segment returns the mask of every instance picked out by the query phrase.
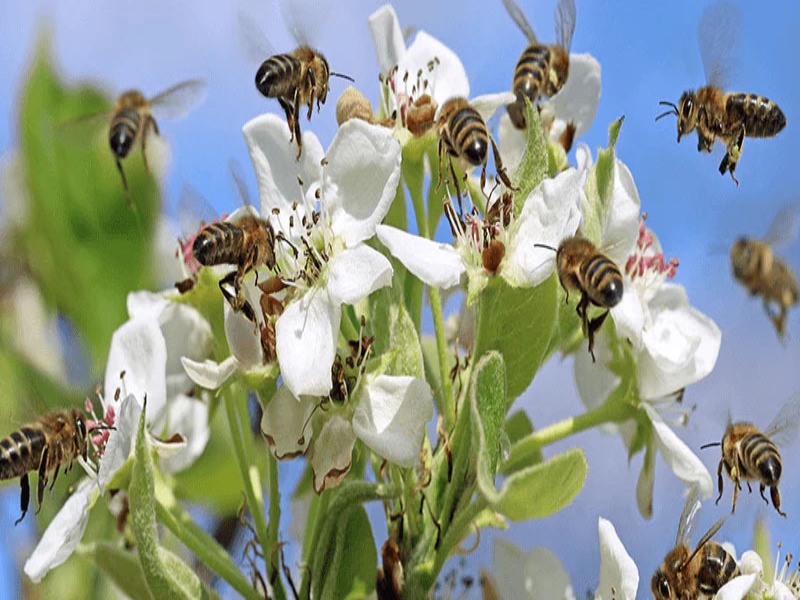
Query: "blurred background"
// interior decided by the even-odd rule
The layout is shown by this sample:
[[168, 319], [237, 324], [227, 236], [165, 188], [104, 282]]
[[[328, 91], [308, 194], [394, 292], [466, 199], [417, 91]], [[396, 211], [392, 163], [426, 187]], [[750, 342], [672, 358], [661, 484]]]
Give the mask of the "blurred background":
[[[723, 152], [719, 144], [711, 156], [698, 154], [694, 137], [677, 144], [674, 118], [654, 122], [660, 99], [676, 102], [684, 89], [704, 83], [696, 27], [706, 2], [643, 3], [627, 0], [610, 4], [577, 1], [577, 21], [572, 51], [593, 53], [603, 67], [603, 90], [595, 124], [583, 140], [593, 149], [606, 145], [608, 123], [625, 114], [617, 154], [632, 170], [650, 227], [658, 234], [666, 255], [681, 260], [676, 280], [687, 288], [691, 304], [715, 320], [724, 333], [717, 367], [707, 379], [686, 390], [685, 405], [696, 406], [680, 435], [699, 455], [715, 477], [718, 449], [699, 450], [700, 444], [720, 440], [728, 416], [765, 426], [789, 397], [800, 392], [800, 317], [790, 312], [786, 341], [780, 343], [758, 300], [750, 298], [731, 277], [727, 250], [737, 235], [763, 236], [779, 208], [800, 200], [795, 176], [800, 148], [797, 125], [800, 90], [794, 57], [800, 55], [800, 7], [793, 3], [738, 3], [744, 20], [731, 90], [759, 93], [779, 103], [789, 123], [774, 140], [747, 140], [737, 171], [739, 187], [716, 171]], [[174, 216], [182, 185], [191, 183], [220, 214], [237, 207], [228, 169], [231, 157], [243, 164], [252, 191], [256, 187], [240, 128], [247, 120], [265, 111], [282, 114], [276, 102], [263, 99], [252, 84], [256, 67], [243, 47], [236, 23], [240, 12], [258, 21], [276, 50], [287, 51], [295, 46], [277, 4], [269, 1], [99, 3], [81, 0], [68, 3], [46, 2], [4, 3], [0, 27], [0, 149], [6, 160], [21, 142], [21, 96], [40, 37], [46, 35], [56, 72], [69, 84], [98, 84], [111, 98], [132, 86], [151, 96], [185, 78], [204, 77], [209, 85], [207, 100], [182, 120], [160, 122], [161, 133], [170, 145], [171, 161], [161, 189], [165, 212]], [[546, 450], [548, 455], [578, 444], [586, 450], [590, 471], [583, 491], [569, 507], [552, 518], [513, 526], [509, 531], [485, 534], [464, 568], [475, 576], [479, 567], [491, 568], [494, 535], [509, 538], [525, 550], [541, 544], [554, 551], [569, 571], [578, 598], [598, 584], [597, 518], [609, 518], [640, 570], [640, 596], [648, 596], [650, 576], [673, 543], [683, 499], [681, 485], [660, 458], [657, 462], [653, 519], [645, 521], [636, 508], [635, 487], [642, 461], [641, 453], [629, 461], [620, 438], [591, 430]], [[407, 0], [395, 6], [401, 25], [433, 34], [459, 55], [470, 77], [471, 96], [508, 89], [525, 40], [497, 0], [437, 1]], [[374, 104], [378, 97], [378, 70], [366, 17], [381, 5], [378, 1], [350, 0], [343, 3], [308, 2], [288, 7], [309, 32], [310, 41], [325, 53], [333, 70], [349, 74]], [[751, 547], [755, 520], [765, 518], [774, 545], [800, 554], [800, 466], [796, 446], [784, 453], [783, 506], [790, 518], [782, 519], [756, 495], [740, 494], [737, 512], [716, 537], [733, 542], [739, 552]], [[519, 402], [539, 427], [583, 411], [574, 386], [571, 359], [548, 363]], [[103, 358], [69, 342], [72, 323], [62, 318], [38, 357], [83, 397], [102, 376]], [[0, 515], [7, 538], [0, 552], [0, 589], [23, 591], [18, 571], [39, 535], [31, 517], [14, 529], [20, 491], [15, 479], [0, 491]], [[347, 83], [332, 78], [329, 102], [309, 125], [326, 147], [336, 131], [334, 102]], [[521, 3], [540, 40], [553, 41], [554, 0]], [[22, 396], [17, 407], [0, 406], [3, 436], [36, 413]], [[695, 531], [700, 533], [729, 509], [732, 489], [728, 481], [719, 507], [706, 503]], [[66, 340], [68, 360], [56, 369], [56, 339]], [[800, 265], [797, 243], [781, 253], [796, 270]], [[14, 217], [3, 195], [2, 219]], [[7, 193], [11, 178], [7, 173], [0, 189]], [[118, 177], [109, 156], [109, 177]], [[379, 545], [386, 532], [374, 530]], [[288, 472], [287, 485], [297, 477]]]

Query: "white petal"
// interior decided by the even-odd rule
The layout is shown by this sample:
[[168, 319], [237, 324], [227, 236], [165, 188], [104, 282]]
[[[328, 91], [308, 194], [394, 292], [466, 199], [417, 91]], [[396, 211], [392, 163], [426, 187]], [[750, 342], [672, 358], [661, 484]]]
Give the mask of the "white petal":
[[639, 579], [638, 569], [619, 538], [612, 523], [601, 517], [598, 522], [598, 529], [600, 544], [601, 562], [599, 587], [594, 597], [606, 600], [635, 600], [637, 592]]
[[221, 363], [217, 363], [211, 360], [207, 360], [202, 362], [197, 362], [187, 358], [182, 358], [182, 364], [189, 378], [196, 384], [206, 389], [215, 390], [222, 386], [238, 368], [238, 363], [234, 357], [230, 356]]
[[384, 127], [370, 124], [358, 119], [352, 119], [343, 124], [339, 129], [328, 151], [326, 165], [323, 169], [322, 201], [330, 213], [332, 230], [350, 247], [373, 236], [377, 225], [382, 221], [395, 197], [400, 176], [401, 148], [399, 143], [393, 136], [391, 130]]
[[636, 352], [642, 348], [642, 336], [644, 325], [644, 309], [639, 295], [633, 284], [629, 279], [625, 277], [623, 295], [620, 303], [610, 309], [618, 337], [629, 340]]
[[294, 396], [286, 386], [281, 386], [269, 401], [264, 409], [261, 424], [261, 429], [274, 455], [278, 460], [295, 457], [303, 454], [312, 438], [313, 432], [312, 423], [307, 419], [318, 402], [314, 397], [304, 396], [299, 399]]
[[259, 332], [257, 326], [243, 315], [241, 311], [234, 311], [230, 308], [229, 303], [224, 302], [224, 325], [227, 341], [232, 354], [244, 370], [250, 370], [262, 366], [264, 361], [264, 356]]
[[116, 408], [114, 427], [109, 433], [109, 437], [99, 466], [97, 481], [100, 491], [104, 493], [105, 487], [113, 477], [116, 472], [126, 461], [130, 455], [137, 432], [141, 410], [138, 400], [132, 395], [127, 395]]
[[336, 253], [331, 259], [328, 266], [328, 281], [327, 288], [332, 301], [338, 303], [354, 304], [366, 297], [379, 288], [391, 285], [393, 270], [389, 260], [379, 252], [364, 244], [358, 244], [353, 248], [345, 249]]
[[466, 269], [462, 260], [452, 245], [441, 243], [414, 235], [393, 227], [385, 225], [379, 225], [377, 229], [378, 238], [401, 263], [418, 278], [428, 285], [439, 288], [446, 289], [457, 285]]
[[400, 25], [393, 7], [388, 4], [383, 6], [369, 16], [368, 21], [376, 53], [377, 61], [383, 74], [387, 74], [392, 67], [398, 64], [399, 60], [406, 50], [404, 38]]
[[378, 454], [389, 461], [404, 467], [413, 467], [419, 459], [419, 451], [427, 424], [433, 416], [433, 397], [430, 387], [425, 381], [409, 376], [390, 376], [382, 375], [367, 384], [359, 398], [359, 402], [353, 417], [352, 425], [356, 435]]
[[601, 234], [600, 245], [609, 258], [618, 265], [624, 265], [638, 238], [640, 207], [640, 201], [637, 189], [632, 176], [626, 165], [619, 160], [614, 158], [614, 183], [611, 195], [610, 206]]
[[794, 592], [785, 584], [779, 581], [775, 581], [769, 591], [769, 597], [775, 600], [797, 600], [796, 592]]
[[293, 201], [302, 199], [305, 195], [305, 190], [301, 190], [298, 178], [307, 186], [321, 179], [321, 163], [324, 153], [321, 144], [315, 135], [307, 129], [302, 134], [303, 148], [301, 158], [297, 161], [297, 148], [295, 143], [290, 141], [290, 134], [287, 123], [276, 115], [266, 114], [250, 120], [243, 128], [243, 132], [255, 171], [259, 189], [262, 216], [269, 217], [274, 207], [289, 212]]
[[[151, 318], [136, 318], [126, 322], [113, 333], [105, 376], [104, 397], [107, 402], [114, 397], [116, 389], [122, 386], [123, 393], [134, 395], [140, 402], [146, 395], [148, 400], [148, 416], [156, 417], [163, 410], [166, 399], [166, 372], [167, 352], [166, 343], [157, 321]], [[124, 382], [120, 382], [120, 374], [124, 371]]]
[[756, 580], [756, 574], [742, 575], [734, 578], [724, 585], [714, 596], [714, 600], [744, 600]]
[[183, 395], [180, 395], [170, 400], [169, 407], [169, 416], [165, 433], [182, 435], [186, 441], [186, 446], [176, 456], [166, 459], [162, 458], [160, 464], [164, 471], [170, 473], [176, 473], [192, 465], [203, 452], [209, 439], [208, 408], [207, 404], [200, 400]]
[[169, 302], [164, 308], [159, 318], [159, 322], [167, 347], [166, 379], [167, 389], [167, 396], [171, 398], [177, 394], [190, 392], [194, 384], [187, 376], [180, 360], [185, 357], [192, 360], [200, 360], [205, 358], [210, 354], [213, 337], [211, 327], [199, 311], [190, 306], [173, 302]]
[[516, 129], [506, 111], [500, 118], [498, 128], [498, 141], [504, 165], [510, 173], [514, 173], [525, 154], [527, 138], [527, 134], [525, 129]]
[[647, 519], [651, 519], [653, 512], [653, 493], [655, 474], [655, 459], [656, 453], [653, 444], [649, 444], [645, 451], [643, 464], [637, 482], [636, 490], [637, 506], [641, 515]]
[[511, 91], [491, 94], [481, 95], [470, 100], [470, 104], [480, 115], [485, 122], [488, 122], [499, 108], [515, 102], [516, 96]]
[[[407, 72], [410, 79], [415, 78], [420, 69], [429, 81], [430, 94], [440, 107], [446, 100], [455, 97], [469, 98], [469, 81], [463, 65], [458, 57], [454, 52], [439, 41], [423, 31], [419, 31], [411, 45], [407, 50], [398, 63], [397, 79], [398, 85], [402, 85], [402, 80]], [[429, 64], [435, 59], [439, 59], [432, 71], [428, 72]]]
[[[584, 177], [588, 176], [588, 173], [593, 165], [593, 161], [590, 148], [586, 143], [578, 143], [575, 154], [577, 169], [581, 172]], [[582, 186], [585, 185], [585, 180], [582, 181]]]
[[574, 234], [580, 222], [580, 206], [584, 193], [579, 184], [579, 172], [571, 168], [560, 173], [553, 179], [546, 179], [532, 191], [526, 200], [522, 210], [515, 234], [510, 245], [509, 256], [504, 265], [503, 277], [519, 285], [535, 286], [547, 279], [554, 270], [555, 260], [555, 252], [547, 248], [534, 247], [535, 244], [544, 244], [556, 249], [563, 238]]
[[38, 544], [24, 566], [24, 571], [34, 583], [38, 583], [46, 575], [48, 571], [62, 564], [72, 553], [80, 542], [87, 525], [91, 506], [97, 489], [94, 481], [88, 478], [82, 480], [75, 491], [67, 500], [48, 526]]
[[569, 58], [569, 75], [566, 83], [559, 93], [552, 97], [548, 102], [549, 107], [557, 117], [551, 135], [556, 133], [559, 123], [572, 122], [576, 128], [575, 137], [581, 137], [588, 131], [594, 120], [599, 103], [601, 88], [601, 67], [597, 60], [589, 54], [571, 54]]
[[127, 310], [130, 318], [145, 317], [149, 316], [153, 318], [158, 319], [162, 312], [169, 303], [163, 294], [142, 290], [129, 293], [126, 300]]
[[568, 575], [560, 561], [551, 551], [542, 547], [533, 548], [530, 552], [525, 552], [509, 541], [496, 537], [494, 546], [493, 573], [493, 580], [500, 598], [508, 599], [517, 598], [546, 598], [561, 599], [572, 597], [573, 592]]
[[582, 401], [588, 409], [596, 408], [605, 402], [610, 394], [620, 384], [620, 378], [607, 368], [607, 364], [613, 357], [606, 335], [601, 332], [595, 339], [595, 346], [594, 350], [597, 361], [593, 362], [588, 350], [588, 343], [583, 345], [575, 354], [574, 365], [574, 372], [577, 390]]
[[315, 440], [311, 450], [311, 462], [314, 479], [314, 489], [318, 493], [330, 488], [337, 486], [350, 469], [352, 461], [352, 452], [356, 438], [350, 423], [339, 415], [335, 414], [329, 417]]
[[743, 553], [740, 559], [739, 567], [742, 574], [755, 574], [760, 577], [763, 576], [763, 563], [759, 553], [749, 550]]
[[654, 438], [664, 459], [675, 475], [689, 486], [697, 485], [700, 495], [705, 498], [711, 497], [712, 491], [712, 482], [710, 474], [703, 463], [679, 437], [664, 422], [656, 410], [646, 403], [642, 404], [653, 425]]
[[649, 303], [653, 323], [643, 331], [644, 352], [639, 356], [638, 367], [639, 392], [642, 398], [649, 399], [665, 396], [700, 380], [710, 373], [716, 363], [721, 343], [721, 332], [712, 320], [689, 305], [684, 288], [678, 285], [663, 283]]
[[331, 387], [331, 370], [334, 360], [341, 315], [340, 306], [331, 300], [326, 289], [313, 288], [300, 299], [290, 304], [276, 322], [276, 351], [284, 383], [295, 396], [309, 395], [318, 396], [327, 395]]

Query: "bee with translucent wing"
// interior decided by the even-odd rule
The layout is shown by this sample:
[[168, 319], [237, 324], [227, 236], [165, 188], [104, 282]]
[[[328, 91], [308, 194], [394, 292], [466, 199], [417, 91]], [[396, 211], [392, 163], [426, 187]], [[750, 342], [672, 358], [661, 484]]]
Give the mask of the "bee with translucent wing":
[[800, 393], [791, 398], [779, 411], [773, 420], [762, 433], [754, 424], [747, 422], [728, 423], [721, 442], [705, 444], [702, 448], [720, 446], [722, 453], [718, 468], [718, 504], [723, 494], [723, 469], [734, 484], [732, 514], [735, 510], [742, 479], [746, 482], [750, 491], [750, 480], [759, 482], [761, 496], [768, 505], [764, 492], [769, 486], [772, 503], [778, 513], [785, 517], [786, 515], [781, 509], [781, 499], [778, 487], [784, 466], [777, 446], [786, 446], [794, 440], [800, 430]]
[[698, 137], [698, 152], [710, 152], [717, 137], [727, 145], [726, 152], [719, 167], [721, 175], [729, 172], [734, 182], [739, 185], [734, 173], [742, 151], [745, 137], [774, 137], [786, 126], [786, 118], [776, 103], [758, 94], [723, 91], [723, 81], [729, 69], [731, 54], [741, 30], [739, 8], [726, 2], [719, 2], [708, 7], [704, 12], [698, 28], [698, 37], [707, 84], [696, 91], [688, 90], [683, 93], [677, 105], [666, 100], [659, 103], [671, 108], [656, 118], [656, 120], [673, 113], [677, 118], [678, 140], [696, 129]]
[[507, 109], [512, 122], [517, 129], [525, 128], [525, 97], [533, 104], [542, 96], [551, 97], [560, 91], [567, 81], [569, 70], [569, 52], [575, 27], [576, 15], [574, 0], [559, 0], [556, 9], [555, 19], [556, 43], [547, 45], [539, 42], [528, 20], [515, 0], [503, 0], [503, 4], [511, 17], [526, 37], [529, 44], [520, 57], [514, 71], [512, 90], [518, 98]]
[[692, 526], [700, 509], [697, 489], [693, 487], [689, 493], [679, 521], [675, 545], [667, 554], [664, 560], [651, 579], [651, 591], [657, 600], [693, 600], [700, 597], [710, 597], [717, 593], [722, 586], [740, 573], [735, 560], [721, 545], [711, 540], [723, 525], [728, 517], [718, 520], [701, 538], [692, 551], [688, 541]]

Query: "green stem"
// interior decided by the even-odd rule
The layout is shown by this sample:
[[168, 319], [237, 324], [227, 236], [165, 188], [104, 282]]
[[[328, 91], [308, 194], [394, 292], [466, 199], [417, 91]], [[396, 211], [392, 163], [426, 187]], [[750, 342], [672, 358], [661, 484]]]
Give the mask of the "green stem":
[[430, 286], [428, 289], [434, 326], [437, 351], [442, 387], [442, 403], [444, 411], [445, 424], [446, 430], [451, 430], [455, 423], [455, 401], [453, 393], [452, 382], [449, 375], [447, 349], [444, 327], [443, 309], [439, 289]]
[[612, 401], [577, 416], [565, 419], [534, 432], [517, 442], [512, 448], [507, 459], [501, 466], [501, 472], [507, 474], [516, 470], [520, 465], [528, 462], [531, 457], [536, 455], [540, 449], [575, 434], [602, 424], [623, 421], [632, 417], [631, 405], [621, 401]]
[[158, 499], [156, 505], [156, 514], [159, 521], [168, 529], [214, 573], [226, 582], [237, 592], [247, 599], [256, 600], [260, 598], [248, 580], [232, 561], [230, 556], [224, 548], [212, 537], [195, 524], [190, 515], [176, 503], [170, 508]]
[[[315, 516], [309, 533], [307, 529], [303, 547], [303, 562], [308, 568], [302, 569], [302, 574], [301, 585], [299, 594], [301, 598], [306, 598], [310, 597], [311, 589], [311, 560], [320, 540], [320, 536], [331, 499], [331, 492], [327, 491], [315, 497], [312, 506], [310, 513]], [[314, 501], [318, 502], [316, 508], [313, 505]]]
[[[280, 496], [278, 476], [278, 467], [277, 460], [269, 451], [267, 464], [269, 488], [269, 520], [267, 524], [267, 543], [269, 548], [276, 548], [278, 544], [280, 517], [281, 512], [280, 507]], [[270, 557], [265, 555], [265, 563], [272, 563]], [[268, 572], [272, 569], [272, 565], [268, 564], [267, 568]]]

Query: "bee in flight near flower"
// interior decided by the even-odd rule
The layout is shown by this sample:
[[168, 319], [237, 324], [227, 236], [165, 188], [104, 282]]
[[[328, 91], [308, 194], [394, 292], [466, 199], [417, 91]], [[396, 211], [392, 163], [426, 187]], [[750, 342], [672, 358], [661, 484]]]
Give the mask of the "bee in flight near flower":
[[533, 104], [542, 96], [551, 97], [560, 91], [567, 81], [569, 73], [569, 52], [575, 27], [576, 13], [574, 0], [559, 0], [556, 10], [555, 25], [557, 43], [548, 45], [539, 42], [530, 24], [518, 4], [513, 0], [503, 0], [504, 6], [511, 17], [526, 37], [529, 44], [520, 57], [514, 71], [512, 89], [518, 99], [507, 107], [510, 119], [516, 128], [521, 129], [525, 127], [526, 98]]
[[661, 100], [660, 104], [671, 108], [655, 119], [674, 114], [677, 118], [678, 140], [696, 130], [698, 138], [698, 152], [711, 152], [717, 137], [726, 145], [726, 151], [718, 170], [723, 175], [728, 171], [735, 184], [739, 183], [734, 173], [743, 149], [744, 137], [764, 138], [776, 136], [786, 125], [786, 118], [776, 103], [763, 96], [751, 93], [727, 92], [722, 89], [726, 73], [729, 66], [731, 50], [738, 36], [740, 16], [737, 7], [728, 3], [721, 2], [710, 6], [705, 10], [698, 27], [698, 37], [707, 85], [696, 90], [688, 90], [683, 93], [677, 105], [671, 102]]
[[651, 579], [651, 591], [656, 600], [692, 600], [702, 597], [712, 597], [727, 582], [739, 575], [739, 569], [734, 558], [719, 544], [711, 540], [724, 523], [727, 517], [720, 519], [704, 534], [693, 551], [689, 546], [688, 539], [692, 525], [700, 507], [695, 487], [688, 496], [680, 519], [674, 548], [668, 552], [664, 560]]
[[[780, 338], [784, 337], [786, 320], [788, 309], [797, 303], [800, 296], [797, 277], [793, 269], [773, 252], [776, 246], [788, 244], [796, 239], [800, 225], [798, 218], [799, 206], [791, 205], [779, 211], [763, 240], [742, 236], [734, 243], [730, 251], [731, 261], [734, 277], [753, 295], [762, 297], [765, 312], [773, 323]], [[777, 312], [770, 306], [777, 305]]]
[[783, 468], [778, 446], [788, 445], [800, 429], [800, 395], [793, 397], [781, 408], [771, 424], [762, 433], [754, 424], [747, 422], [728, 423], [721, 442], [705, 444], [702, 448], [721, 446], [722, 454], [718, 468], [718, 504], [723, 494], [723, 468], [734, 485], [732, 514], [735, 510], [738, 492], [741, 487], [741, 480], [745, 481], [750, 489], [750, 480], [759, 481], [761, 497], [769, 504], [764, 494], [765, 490], [769, 486], [772, 503], [778, 513], [785, 517], [785, 513], [781, 511], [781, 499], [778, 487]]
[[22, 514], [15, 524], [21, 522], [27, 512], [30, 498], [30, 489], [28, 473], [35, 470], [38, 474], [37, 493], [37, 505], [41, 508], [45, 489], [52, 475], [51, 490], [54, 485], [60, 468], [63, 464], [65, 473], [71, 469], [74, 461], [80, 458], [87, 459], [89, 444], [89, 431], [84, 413], [78, 409], [74, 408], [70, 410], [54, 410], [41, 415], [37, 421], [27, 424], [0, 441], [0, 479], [5, 480], [21, 476], [21, 492], [20, 505]]
[[588, 314], [589, 305], [610, 309], [619, 304], [623, 295], [623, 280], [619, 267], [610, 259], [599, 251], [594, 244], [582, 236], [576, 235], [563, 240], [557, 249], [541, 244], [535, 246], [547, 248], [556, 252], [556, 268], [561, 285], [568, 295], [570, 290], [578, 290], [581, 295], [576, 311], [581, 320], [583, 332], [588, 339], [589, 352], [594, 362], [594, 335], [599, 330], [609, 313], [609, 310], [590, 320]]
[[85, 123], [90, 124], [109, 118], [108, 141], [121, 177], [125, 191], [128, 192], [128, 183], [122, 165], [122, 160], [126, 158], [136, 144], [140, 143], [145, 167], [149, 169], [147, 161], [146, 144], [150, 129], [159, 136], [159, 130], [155, 117], [179, 118], [185, 115], [191, 107], [201, 100], [206, 90], [206, 83], [201, 80], [195, 79], [181, 82], [148, 99], [139, 90], [130, 90], [123, 93], [116, 101], [112, 109], [79, 117], [65, 124], [71, 126]]

